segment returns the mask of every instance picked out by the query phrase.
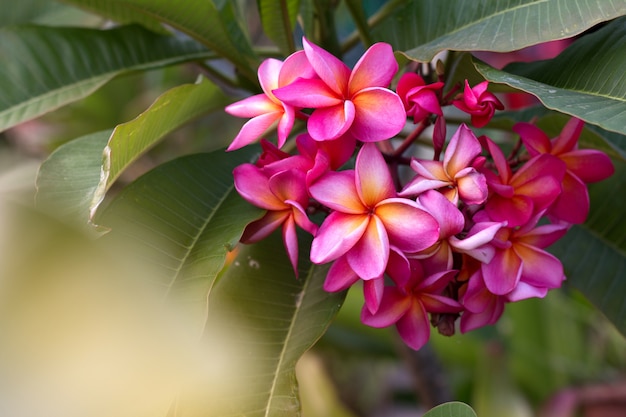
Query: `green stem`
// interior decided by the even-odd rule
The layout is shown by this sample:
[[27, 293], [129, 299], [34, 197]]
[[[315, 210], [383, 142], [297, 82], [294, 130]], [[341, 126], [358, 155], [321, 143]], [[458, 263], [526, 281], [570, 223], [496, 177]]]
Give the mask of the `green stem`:
[[366, 48], [370, 46], [374, 43], [370, 35], [369, 30], [369, 25], [366, 17], [364, 12], [362, 2], [346, 1], [346, 4], [355, 24], [357, 28], [358, 34], [363, 44]]
[[290, 54], [291, 53], [295, 52], [295, 46], [289, 13], [287, 2], [287, 0], [281, 0], [280, 2], [283, 27], [284, 31], [287, 36], [288, 46]]

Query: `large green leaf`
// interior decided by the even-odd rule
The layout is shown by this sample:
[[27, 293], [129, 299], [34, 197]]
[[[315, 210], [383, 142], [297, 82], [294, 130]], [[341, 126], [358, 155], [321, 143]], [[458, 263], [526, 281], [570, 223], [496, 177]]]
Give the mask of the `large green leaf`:
[[196, 42], [171, 36], [157, 35], [138, 26], [122, 27], [105, 31], [90, 29], [28, 26], [0, 28], [0, 60], [3, 64], [0, 69], [0, 131], [24, 121], [34, 118], [90, 94], [115, 76], [133, 71], [150, 69], [192, 60], [201, 60], [213, 55]]
[[115, 20], [131, 18], [136, 19], [138, 14], [164, 23], [185, 33], [202, 43], [216, 53], [234, 62], [241, 73], [250, 80], [256, 81], [255, 69], [258, 63], [244, 29], [236, 11], [237, 2], [227, 1], [222, 3], [219, 8], [214, 0], [181, 0], [177, 1], [165, 0], [64, 0], [67, 2], [87, 9]]
[[[235, 370], [224, 370], [219, 380], [226, 387], [235, 387], [235, 391], [219, 390], [206, 394], [213, 400], [202, 415], [219, 416], [229, 415], [294, 417], [300, 415], [297, 384], [295, 378], [295, 366], [300, 356], [323, 335], [342, 303], [345, 293], [326, 293], [322, 287], [328, 267], [313, 266], [308, 259], [307, 245], [311, 242], [302, 236], [300, 249], [299, 274], [297, 279], [284, 251], [279, 233], [274, 233], [271, 237], [257, 244], [243, 246], [232, 264], [220, 278], [210, 293], [206, 337], [213, 341], [221, 329], [226, 329], [225, 342], [232, 346], [235, 361], [249, 361], [253, 366]], [[213, 395], [220, 399], [217, 406]]]
[[590, 185], [591, 209], [590, 214], [586, 223], [572, 228], [565, 237], [552, 246], [550, 250], [563, 261], [568, 279], [567, 283], [576, 287], [597, 307], [609, 318], [622, 333], [626, 335], [626, 304], [623, 296], [626, 292], [626, 281], [624, 277], [626, 273], [626, 220], [620, 203], [622, 196], [626, 195], [626, 165], [618, 164], [614, 175], [610, 179]]
[[626, 82], [624, 82], [624, 69], [626, 65], [626, 18], [620, 18], [591, 34], [585, 36], [578, 40], [557, 57], [551, 60], [528, 64], [513, 64], [506, 67], [504, 71], [498, 71], [481, 62], [476, 62], [476, 67], [488, 80], [498, 83], [503, 83], [536, 96], [546, 107], [575, 116], [608, 130], [626, 134]]
[[278, 45], [281, 51], [285, 56], [290, 54], [295, 51], [294, 37], [293, 32], [300, 4], [300, 0], [280, 0], [278, 5], [275, 0], [259, 0], [258, 4], [261, 20], [265, 33], [272, 41]]
[[412, 0], [387, 2], [380, 14], [387, 15], [374, 27], [372, 33], [375, 39], [391, 43], [396, 50], [401, 50], [408, 58], [426, 62], [431, 61], [438, 52], [445, 50], [468, 51], [482, 50], [489, 51], [510, 51], [551, 40], [568, 38], [578, 34], [598, 23], [626, 14], [626, 5], [623, 1], [591, 0], [519, 0], [481, 1], [449, 0], [443, 3], [439, 0]]
[[476, 414], [470, 406], [464, 403], [460, 402], [449, 402], [437, 406], [432, 409], [426, 413], [423, 417], [476, 417]]
[[224, 265], [226, 256], [239, 239], [246, 224], [259, 216], [261, 211], [244, 201], [234, 189], [232, 174], [234, 167], [251, 159], [254, 148], [225, 155], [223, 151], [182, 157], [157, 167], [126, 187], [96, 218], [98, 224], [111, 229], [105, 239], [110, 239], [117, 247], [128, 250], [136, 256], [149, 271], [156, 285], [176, 300], [182, 300], [189, 313], [190, 326], [200, 332], [205, 318], [207, 296], [215, 278]]
[[56, 149], [40, 167], [36, 180], [37, 192], [36, 197], [37, 205], [42, 209], [58, 218], [74, 224], [88, 225], [89, 210], [101, 179], [101, 171], [103, 150], [106, 146], [111, 135], [111, 129], [87, 135], [69, 142]]
[[60, 147], [42, 164], [37, 181], [37, 201], [40, 206], [53, 211], [56, 215], [73, 223], [86, 226], [106, 193], [124, 170], [141, 156], [151, 147], [172, 131], [196, 117], [221, 107], [225, 104], [226, 99], [218, 88], [204, 78], [200, 78], [197, 83], [183, 85], [174, 88], [161, 95], [148, 109], [131, 121], [117, 126], [114, 130], [96, 133], [68, 142]]

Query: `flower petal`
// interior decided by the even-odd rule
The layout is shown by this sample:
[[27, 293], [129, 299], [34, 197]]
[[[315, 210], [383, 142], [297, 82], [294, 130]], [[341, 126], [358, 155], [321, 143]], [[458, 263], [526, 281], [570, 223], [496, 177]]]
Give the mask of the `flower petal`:
[[366, 230], [362, 235], [359, 241], [346, 253], [347, 261], [358, 276], [363, 279], [367, 280], [381, 277], [385, 270], [389, 257], [389, 239], [383, 223], [375, 216], [369, 216], [370, 220]]
[[347, 262], [345, 256], [342, 256], [333, 262], [327, 274], [323, 287], [326, 292], [337, 292], [345, 290], [358, 281], [359, 277], [354, 272]]
[[308, 79], [300, 78], [287, 85], [271, 91], [277, 99], [286, 104], [300, 108], [320, 108], [324, 107], [335, 106], [342, 103], [344, 99], [333, 92], [321, 79]]
[[375, 207], [375, 216], [381, 220], [389, 236], [389, 242], [400, 250], [408, 253], [412, 253], [420, 251], [429, 247], [437, 241], [439, 237], [439, 225], [433, 216], [418, 207], [416, 203], [408, 199], [396, 198], [385, 200]]
[[240, 240], [241, 242], [246, 244], [255, 243], [265, 238], [282, 225], [285, 220], [290, 216], [290, 211], [286, 210], [281, 211], [269, 211], [260, 219], [252, 222], [247, 225]]
[[519, 122], [513, 126], [512, 130], [517, 133], [528, 150], [529, 154], [533, 156], [543, 153], [550, 153], [552, 150], [552, 145], [548, 136], [543, 131], [533, 124], [524, 122]]
[[239, 149], [254, 142], [268, 130], [275, 122], [279, 120], [283, 113], [282, 110], [261, 115], [253, 118], [244, 124], [239, 132], [227, 149], [227, 151], [231, 151]]
[[283, 106], [273, 101], [265, 94], [258, 94], [233, 103], [225, 107], [225, 111], [229, 114], [237, 117], [250, 118], [270, 113], [282, 111]]
[[398, 333], [404, 342], [411, 348], [418, 351], [421, 348], [428, 342], [430, 335], [430, 323], [428, 315], [426, 311], [421, 303], [417, 302], [413, 303], [409, 312], [400, 318], [396, 324]]
[[352, 71], [340, 60], [327, 51], [312, 43], [303, 37], [303, 48], [310, 64], [321, 79], [327, 85], [339, 96], [346, 98], [345, 96], [348, 90], [348, 80]]
[[437, 220], [440, 228], [440, 239], [446, 239], [463, 231], [465, 224], [465, 218], [458, 208], [439, 192], [432, 190], [428, 190], [418, 196], [418, 203], [430, 214]]
[[361, 200], [365, 206], [371, 208], [384, 199], [395, 197], [396, 195], [394, 184], [388, 167], [381, 153], [375, 144], [363, 144], [356, 159], [355, 168], [355, 179], [357, 192]]
[[600, 151], [588, 149], [574, 151], [560, 155], [560, 159], [565, 162], [567, 169], [576, 176], [586, 183], [598, 182], [611, 176], [614, 172], [614, 166], [610, 159], [607, 155]]
[[366, 325], [377, 328], [382, 328], [390, 326], [394, 324], [405, 314], [411, 305], [411, 299], [402, 294], [394, 287], [385, 287], [385, 289], [378, 309], [374, 315], [366, 306], [364, 306], [361, 313], [361, 321]]
[[285, 248], [289, 259], [294, 271], [296, 278], [298, 277], [298, 255], [299, 251], [298, 246], [298, 241], [295, 224], [293, 216], [288, 216], [283, 224], [282, 234], [283, 242]]
[[278, 88], [290, 84], [299, 78], [312, 79], [317, 75], [308, 60], [304, 51], [300, 50], [292, 54], [286, 58], [281, 68], [278, 77]]
[[354, 171], [350, 170], [336, 172], [332, 171], [328, 172], [308, 187], [312, 197], [322, 204], [329, 208], [340, 212], [352, 214], [363, 214], [367, 212], [367, 208], [362, 203], [355, 186]]
[[454, 178], [459, 171], [471, 165], [472, 161], [481, 153], [482, 148], [478, 140], [472, 131], [465, 124], [461, 124], [452, 137], [445, 151], [443, 164], [446, 172], [450, 178]]
[[352, 249], [366, 231], [370, 220], [368, 215], [358, 215], [346, 214], [339, 212], [333, 212], [324, 220], [312, 242], [311, 247], [310, 258], [313, 263], [322, 264], [336, 259]]
[[261, 87], [266, 95], [271, 99], [275, 98], [271, 91], [279, 87], [278, 78], [283, 62], [277, 59], [271, 58], [266, 58], [260, 65], [258, 69], [258, 77]]
[[398, 64], [394, 56], [392, 46], [386, 43], [375, 43], [365, 52], [356, 64], [350, 76], [349, 83], [349, 94], [351, 96], [364, 89], [370, 87], [387, 87], [391, 82], [398, 69]]
[[522, 273], [521, 279], [528, 284], [538, 287], [545, 287], [550, 289], [560, 287], [565, 277], [563, 271], [563, 267], [560, 261], [554, 256], [542, 250], [532, 246], [522, 244], [518, 242], [513, 247], [518, 256], [523, 260]]
[[333, 140], [338, 138], [350, 129], [355, 119], [355, 110], [354, 105], [351, 101], [347, 100], [345, 102], [331, 107], [317, 108], [311, 115], [308, 120], [307, 125], [309, 135], [314, 139], [320, 141]]
[[406, 122], [406, 114], [401, 100], [398, 95], [390, 90], [378, 87], [373, 87], [361, 91], [351, 98], [356, 112], [353, 124], [351, 128], [351, 133], [359, 140], [363, 142], [374, 142], [388, 139], [393, 137], [401, 131]]
[[258, 207], [269, 210], [283, 210], [288, 208], [283, 201], [276, 197], [271, 191], [268, 178], [259, 168], [251, 164], [242, 164], [234, 169], [233, 173], [234, 179], [234, 184], [236, 189], [245, 200]]
[[489, 264], [482, 264], [481, 268], [485, 285], [490, 292], [497, 295], [503, 295], [512, 291], [520, 280], [522, 272], [522, 260], [515, 251], [510, 248], [509, 249], [497, 251]]
[[375, 314], [378, 310], [380, 306], [384, 292], [384, 277], [373, 279], [363, 281], [363, 287], [364, 299], [365, 305], [372, 314]]

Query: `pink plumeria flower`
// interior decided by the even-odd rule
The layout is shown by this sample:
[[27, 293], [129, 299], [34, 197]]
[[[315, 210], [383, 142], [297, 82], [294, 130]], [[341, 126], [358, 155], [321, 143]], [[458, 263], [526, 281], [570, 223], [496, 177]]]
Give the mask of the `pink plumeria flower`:
[[562, 183], [562, 192], [550, 208], [548, 215], [575, 224], [580, 224], [585, 221], [589, 212], [590, 203], [586, 183], [601, 181], [611, 176], [614, 172], [614, 167], [609, 157], [601, 151], [589, 149], [577, 149], [578, 140], [585, 122], [575, 118], [571, 118], [558, 136], [552, 140], [536, 126], [529, 123], [517, 123], [512, 129], [519, 134], [530, 155], [535, 156], [544, 153], [554, 155], [563, 161], [567, 167]]
[[251, 164], [244, 164], [234, 169], [234, 181], [235, 187], [241, 196], [250, 203], [268, 211], [262, 218], [251, 223], [247, 226], [241, 239], [242, 243], [252, 243], [257, 242], [266, 237], [273, 231], [282, 226], [283, 242], [294, 270], [297, 275], [298, 243], [296, 232], [296, 224], [300, 227], [313, 235], [317, 232], [317, 225], [310, 221], [306, 213], [309, 197], [306, 187], [305, 173], [296, 169], [290, 169], [273, 174], [269, 178], [261, 168]]
[[453, 105], [466, 113], [470, 114], [472, 125], [478, 128], [483, 127], [491, 120], [496, 110], [500, 110], [505, 109], [503, 105], [495, 95], [487, 90], [488, 86], [488, 81], [484, 81], [471, 88], [467, 80], [465, 80], [465, 88], [463, 94], [453, 101]]
[[417, 123], [433, 114], [442, 116], [443, 114], [436, 91], [439, 90], [445, 85], [441, 82], [437, 82], [430, 84], [426, 84], [422, 77], [415, 73], [404, 73], [401, 77], [397, 84], [396, 91], [402, 100], [408, 117], [412, 117], [414, 122]]
[[[411, 348], [417, 350], [426, 344], [430, 336], [430, 326], [429, 313], [457, 313], [462, 311], [462, 306], [456, 301], [441, 294], [455, 276], [457, 271], [445, 271], [430, 276], [426, 276], [419, 260], [410, 260], [410, 265], [405, 273], [400, 276], [390, 276], [396, 284], [395, 286], [385, 286], [380, 306], [374, 314], [365, 305], [361, 313], [361, 319], [364, 324], [378, 328], [382, 328], [395, 325], [402, 340]], [[394, 258], [390, 258], [390, 262], [394, 262]], [[398, 269], [402, 269], [401, 265]]]
[[498, 174], [484, 170], [489, 188], [492, 192], [485, 205], [485, 209], [493, 221], [506, 221], [509, 227], [521, 226], [527, 223], [535, 214], [548, 208], [557, 198], [561, 192], [561, 185], [565, 172], [566, 166], [562, 161], [552, 155], [546, 154], [537, 155], [525, 163], [520, 169], [513, 173], [500, 148], [491, 139], [485, 138], [489, 151], [493, 158]]
[[533, 297], [543, 297], [548, 289], [559, 288], [565, 278], [562, 264], [555, 256], [543, 250], [555, 242], [566, 233], [569, 226], [565, 223], [536, 226], [538, 221], [544, 213], [540, 212], [522, 227], [515, 228], [505, 227], [499, 229], [491, 243], [495, 249], [495, 253], [490, 262], [481, 265], [482, 274], [487, 289], [495, 295], [508, 295], [512, 301]]
[[463, 289], [463, 293], [461, 297], [462, 304], [465, 310], [462, 315], [460, 321], [460, 330], [463, 333], [485, 326], [495, 324], [504, 312], [505, 305], [508, 301], [506, 297], [494, 294], [487, 289], [480, 269], [477, 269], [469, 278], [467, 284]]
[[406, 118], [402, 102], [396, 93], [386, 88], [390, 83], [398, 68], [391, 46], [385, 43], [378, 43], [371, 46], [357, 63], [352, 71], [345, 64], [328, 52], [303, 38], [304, 52], [319, 78], [307, 79], [301, 78], [288, 85], [273, 91], [274, 95], [284, 103], [294, 107], [315, 109], [309, 118], [307, 124], [308, 132], [313, 139], [321, 141], [337, 139], [348, 132], [354, 137], [363, 142], [373, 142], [388, 139], [399, 133], [405, 124]]
[[485, 177], [473, 166], [479, 164], [482, 147], [472, 131], [463, 123], [452, 137], [445, 151], [443, 162], [418, 159], [411, 160], [411, 168], [416, 172], [416, 176], [406, 185], [400, 194], [401, 196], [418, 195], [427, 190], [432, 189], [440, 190], [452, 203], [457, 204], [459, 199], [468, 204], [480, 204], [485, 201], [488, 193]]
[[315, 73], [309, 64], [303, 51], [298, 51], [287, 58], [284, 62], [270, 57], [261, 63], [258, 70], [258, 78], [264, 94], [255, 95], [234, 103], [225, 108], [225, 112], [238, 117], [251, 118], [243, 127], [227, 149], [229, 151], [235, 150], [254, 142], [276, 123], [278, 123], [278, 148], [282, 147], [287, 139], [295, 121], [297, 109], [293, 106], [283, 103], [271, 91], [289, 84], [297, 78], [307, 78], [315, 77]]
[[391, 175], [383, 157], [374, 144], [369, 143], [364, 145], [357, 156], [354, 170], [349, 170], [336, 172], [330, 171], [309, 187], [312, 197], [333, 211], [323, 222], [312, 243], [310, 257], [312, 262], [321, 264], [335, 260], [344, 254], [350, 267], [363, 280], [379, 278], [385, 270], [389, 257], [390, 245], [403, 252], [417, 252], [431, 246], [439, 237], [439, 227], [436, 220], [429, 214], [420, 208], [417, 203], [408, 199], [398, 198]]

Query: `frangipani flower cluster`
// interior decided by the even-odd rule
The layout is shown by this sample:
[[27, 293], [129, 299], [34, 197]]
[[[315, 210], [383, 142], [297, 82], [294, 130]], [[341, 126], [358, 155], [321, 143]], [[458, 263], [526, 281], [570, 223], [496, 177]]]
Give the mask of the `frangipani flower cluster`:
[[[242, 164], [234, 170], [234, 185], [243, 198], [266, 211], [265, 215], [247, 226], [241, 242], [254, 243], [280, 228], [290, 261], [297, 272], [299, 242], [295, 231], [299, 227], [313, 236], [309, 254], [312, 263], [330, 265], [323, 287], [329, 292], [342, 291], [361, 282], [365, 301], [360, 319], [372, 327], [396, 326], [403, 341], [415, 350], [427, 343], [432, 325], [445, 334], [452, 334], [458, 318], [461, 333], [497, 322], [507, 303], [543, 295], [566, 280], [562, 264], [545, 249], [565, 234], [572, 224], [584, 222], [590, 207], [586, 183], [602, 180], [614, 172], [609, 157], [598, 151], [576, 149], [583, 122], [572, 118], [554, 140], [531, 123], [518, 123], [513, 129], [521, 140], [508, 158], [493, 140], [485, 136], [477, 137], [471, 127], [461, 123], [446, 144], [444, 107], [452, 105], [469, 114], [472, 127], [484, 127], [502, 106], [485, 81], [471, 88], [466, 80], [463, 92], [453, 97], [443, 96], [444, 78], [428, 83], [417, 73], [406, 73], [398, 78], [396, 92], [389, 88], [399, 68], [390, 45], [381, 42], [370, 47], [352, 69], [320, 47], [303, 38], [303, 48], [283, 61], [268, 59], [259, 66], [259, 80], [264, 93], [227, 106], [226, 112], [249, 119], [228, 149], [233, 150], [257, 141], [273, 126], [278, 130], [276, 144], [261, 139], [263, 152], [256, 164]], [[434, 158], [409, 157], [403, 155], [432, 122]], [[288, 153], [281, 148], [294, 135], [296, 152]], [[302, 120], [305, 130], [295, 135], [296, 119]], [[407, 165], [408, 176], [401, 176], [400, 165]], [[413, 133], [402, 135], [403, 129], [415, 127]]]

